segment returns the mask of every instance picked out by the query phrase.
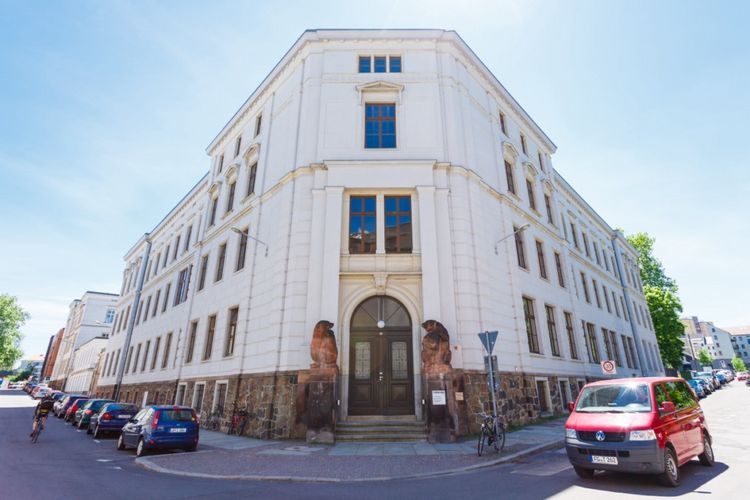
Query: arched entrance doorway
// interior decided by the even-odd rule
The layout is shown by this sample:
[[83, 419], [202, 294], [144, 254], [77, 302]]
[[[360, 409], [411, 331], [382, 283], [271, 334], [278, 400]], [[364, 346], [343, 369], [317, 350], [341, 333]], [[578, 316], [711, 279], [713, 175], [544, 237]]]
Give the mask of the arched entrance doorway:
[[348, 414], [353, 415], [414, 415], [414, 380], [412, 334], [411, 320], [405, 307], [393, 298], [377, 295], [362, 302], [353, 313], [350, 329], [350, 361]]

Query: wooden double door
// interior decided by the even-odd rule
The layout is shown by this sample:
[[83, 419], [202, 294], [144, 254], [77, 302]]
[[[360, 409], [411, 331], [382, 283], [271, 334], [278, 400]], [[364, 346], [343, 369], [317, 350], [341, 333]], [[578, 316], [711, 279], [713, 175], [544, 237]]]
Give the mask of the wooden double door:
[[[401, 304], [387, 297], [375, 297], [362, 304], [353, 319], [350, 334], [350, 361], [348, 414], [353, 415], [414, 415], [414, 380], [412, 334], [408, 315]], [[369, 310], [369, 314], [362, 316]]]

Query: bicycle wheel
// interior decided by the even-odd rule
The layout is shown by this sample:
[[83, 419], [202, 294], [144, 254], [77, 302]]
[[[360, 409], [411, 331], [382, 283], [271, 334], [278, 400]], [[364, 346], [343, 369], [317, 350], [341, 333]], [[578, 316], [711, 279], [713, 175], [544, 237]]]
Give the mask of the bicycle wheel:
[[486, 434], [484, 425], [483, 425], [480, 431], [477, 446], [477, 453], [481, 458], [484, 447], [485, 440], [486, 438]]
[[41, 432], [42, 428], [42, 427], [40, 422], [37, 426], [35, 431], [34, 431], [32, 439], [32, 443], [36, 443]]

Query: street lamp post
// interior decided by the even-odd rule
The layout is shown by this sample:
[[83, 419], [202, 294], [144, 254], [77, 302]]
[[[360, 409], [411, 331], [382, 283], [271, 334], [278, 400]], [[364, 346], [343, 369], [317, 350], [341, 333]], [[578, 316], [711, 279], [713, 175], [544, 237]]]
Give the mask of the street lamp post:
[[514, 236], [518, 233], [522, 232], [529, 228], [530, 224], [526, 223], [521, 226], [515, 230], [511, 233], [498, 240], [494, 245], [494, 251], [497, 256], [498, 254], [498, 245], [503, 241], [509, 238]]
[[251, 239], [264, 246], [265, 248], [265, 257], [269, 256], [268, 255], [268, 250], [269, 248], [267, 244], [259, 239], [248, 234], [248, 232], [239, 228], [233, 226], [231, 229], [234, 232], [244, 236]]

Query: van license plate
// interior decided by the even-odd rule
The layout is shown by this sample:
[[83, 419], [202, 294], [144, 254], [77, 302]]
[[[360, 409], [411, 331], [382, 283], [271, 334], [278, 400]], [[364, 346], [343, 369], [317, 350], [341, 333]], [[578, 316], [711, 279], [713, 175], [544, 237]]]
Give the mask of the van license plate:
[[593, 463], [613, 465], [618, 465], [618, 461], [617, 457], [612, 456], [608, 456], [592, 455], [591, 458], [591, 462]]
[[[171, 431], [169, 432], [176, 433], [185, 433], [187, 429], [183, 428], [173, 428], [169, 430]], [[607, 457], [605, 458], [609, 458], [611, 457]], [[616, 459], [615, 460], [616, 462]]]

